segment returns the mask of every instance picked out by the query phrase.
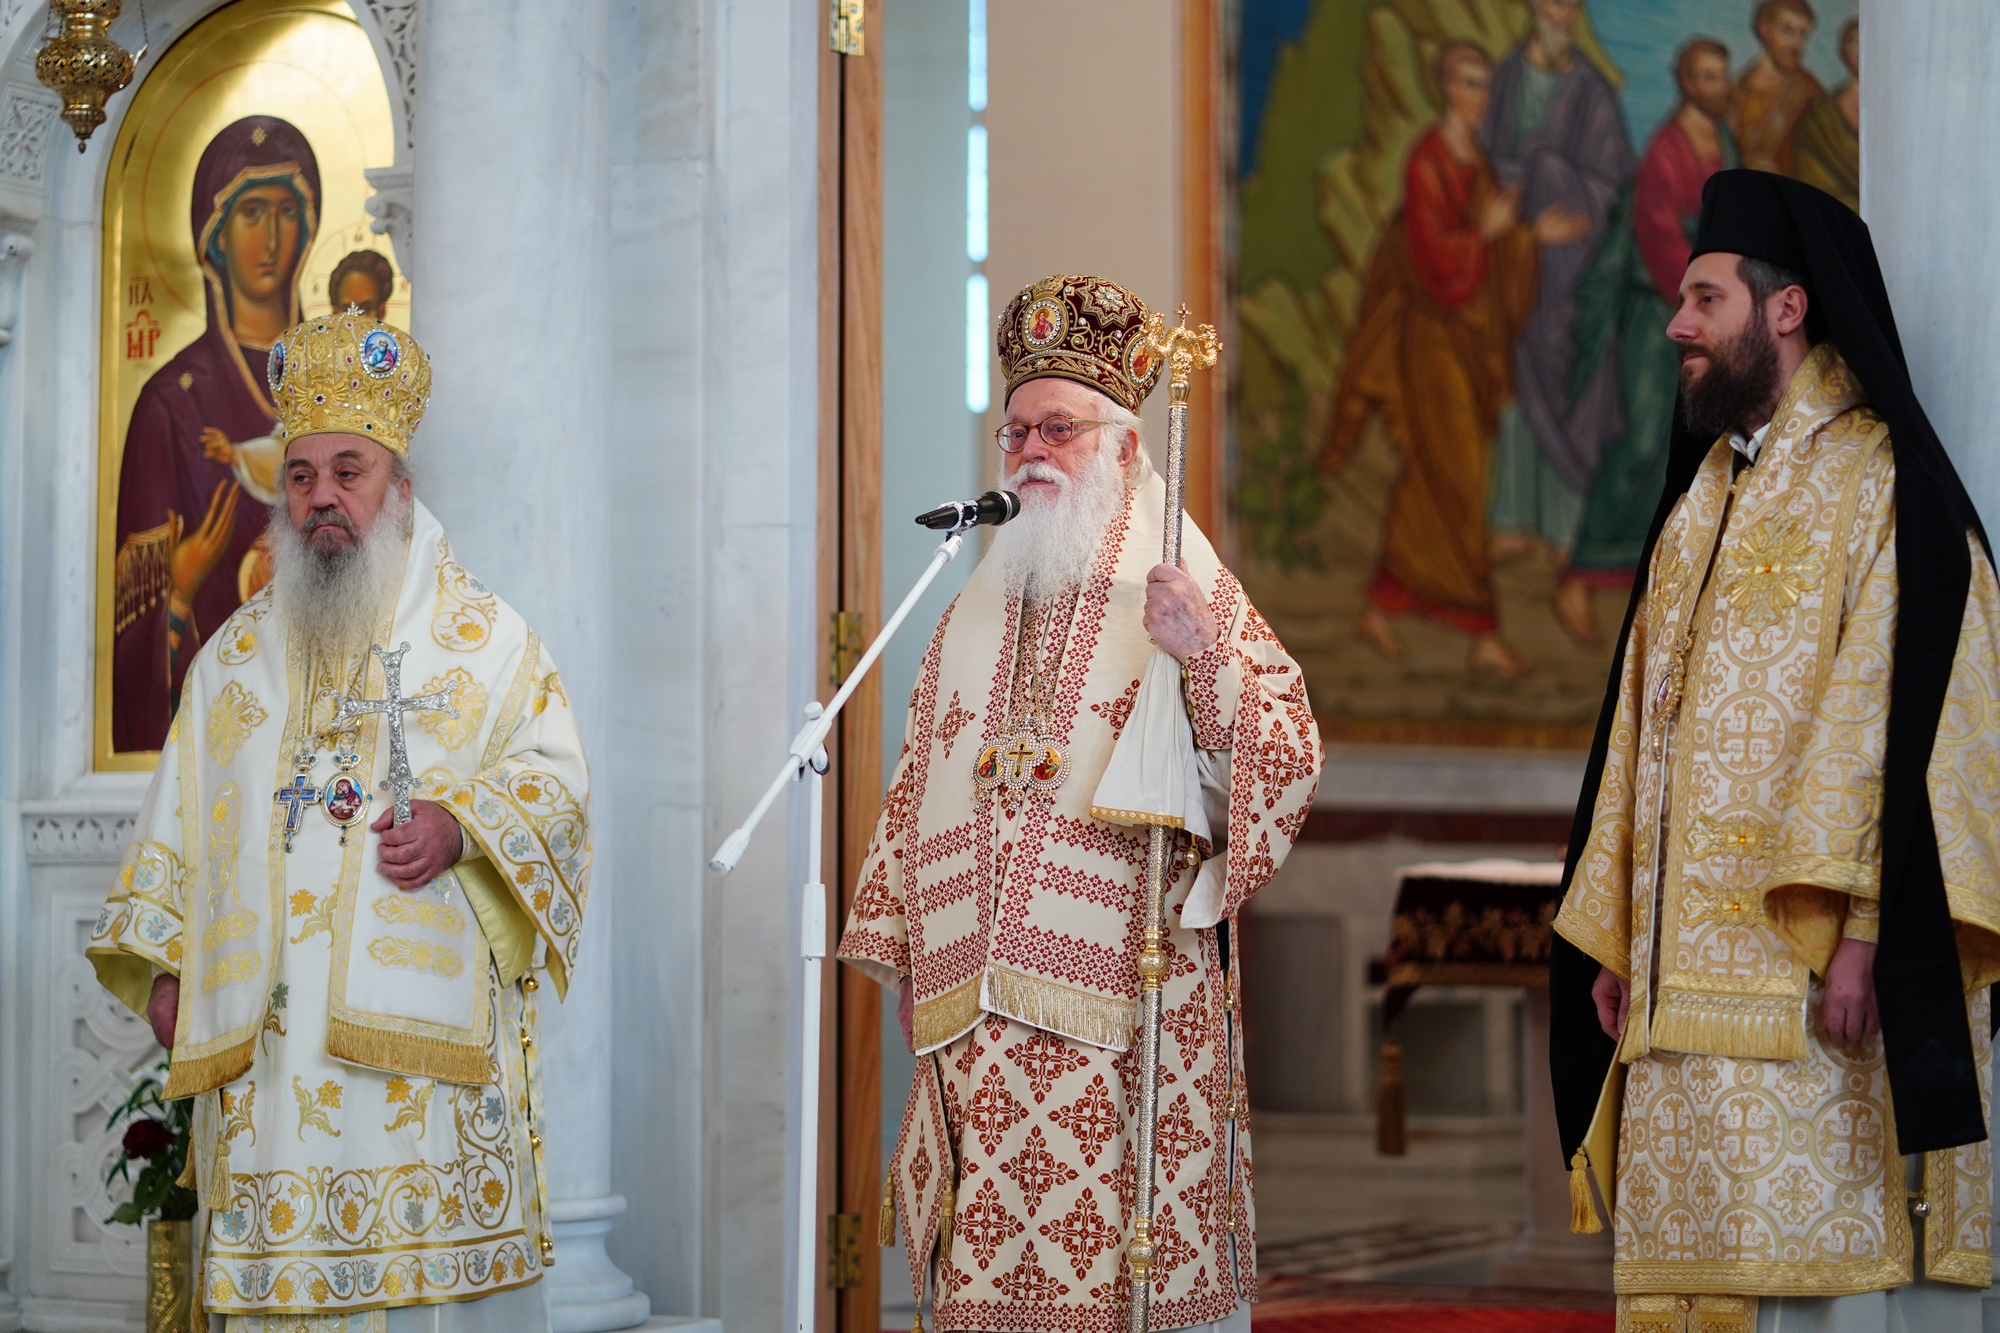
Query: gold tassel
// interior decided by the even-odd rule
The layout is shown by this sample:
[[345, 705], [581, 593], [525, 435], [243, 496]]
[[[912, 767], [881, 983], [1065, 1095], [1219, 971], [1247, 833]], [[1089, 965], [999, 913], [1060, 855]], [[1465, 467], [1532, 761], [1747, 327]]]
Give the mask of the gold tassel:
[[1397, 1042], [1385, 1040], [1381, 1049], [1381, 1066], [1377, 1112], [1377, 1149], [1379, 1154], [1395, 1156], [1406, 1155], [1408, 1151], [1405, 1092], [1402, 1068], [1402, 1050]]
[[924, 1333], [924, 1327], [922, 1319], [921, 1310], [914, 1312], [911, 1333]]
[[893, 1165], [885, 1174], [881, 1199], [878, 1210], [878, 1247], [891, 1249], [896, 1243], [896, 1211], [895, 1174]]
[[1588, 1159], [1585, 1151], [1580, 1146], [1571, 1159], [1569, 1180], [1572, 1211], [1570, 1229], [1574, 1234], [1595, 1234], [1602, 1231], [1603, 1224], [1592, 1197]]
[[952, 1244], [955, 1222], [955, 1184], [947, 1179], [945, 1183], [939, 1229], [940, 1244], [943, 1251], [948, 1254]]

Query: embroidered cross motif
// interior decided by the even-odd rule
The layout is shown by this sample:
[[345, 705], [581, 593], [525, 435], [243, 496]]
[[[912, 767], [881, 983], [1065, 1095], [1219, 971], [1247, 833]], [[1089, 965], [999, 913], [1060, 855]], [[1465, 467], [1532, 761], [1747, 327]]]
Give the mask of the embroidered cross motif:
[[1789, 514], [1776, 514], [1751, 525], [1735, 545], [1721, 554], [1718, 564], [1719, 591], [1747, 629], [1758, 633], [1776, 623], [1781, 614], [1797, 604], [1804, 592], [1822, 580], [1826, 570], [1824, 554], [1813, 547], [1810, 537]]

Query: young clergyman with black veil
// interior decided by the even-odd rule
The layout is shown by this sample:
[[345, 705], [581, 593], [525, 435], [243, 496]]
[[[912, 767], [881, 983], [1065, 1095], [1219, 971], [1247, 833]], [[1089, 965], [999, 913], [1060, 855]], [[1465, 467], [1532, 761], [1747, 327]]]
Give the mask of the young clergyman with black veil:
[[2000, 978], [2000, 755], [1988, 719], [2000, 719], [2000, 594], [1981, 522], [1914, 392], [1866, 224], [1830, 195], [1772, 174], [1735, 170], [1710, 179], [1671, 337], [1682, 346], [1681, 396], [1664, 489], [1615, 659], [1572, 837], [1552, 972], [1552, 1076], [1579, 1230], [1613, 1225], [1620, 1330], [1979, 1329], [1978, 1289], [1990, 1281], [1991, 1170], [1985, 1101], [1990, 1090], [1989, 985]]

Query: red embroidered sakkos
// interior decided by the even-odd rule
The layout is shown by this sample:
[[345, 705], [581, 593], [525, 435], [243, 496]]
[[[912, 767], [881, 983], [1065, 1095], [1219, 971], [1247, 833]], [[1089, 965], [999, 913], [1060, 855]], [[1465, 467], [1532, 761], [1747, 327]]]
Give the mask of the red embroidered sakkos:
[[[1131, 1204], [1132, 1057], [1145, 834], [1091, 818], [1088, 810], [1153, 646], [1142, 625], [1145, 577], [1159, 553], [1164, 484], [1145, 467], [1066, 623], [1041, 636], [1045, 662], [1063, 642], [1052, 694], [1052, 727], [1072, 766], [1055, 793], [982, 796], [973, 783], [972, 764], [1007, 721], [1022, 606], [991, 565], [982, 565], [941, 621], [923, 661], [897, 766], [839, 953], [890, 986], [911, 977], [920, 1068], [892, 1166], [913, 1277], [922, 1286], [952, 1187], [955, 1231], [930, 1280], [941, 1330], [1123, 1330]], [[1223, 1317], [1254, 1291], [1249, 1147], [1233, 966], [1225, 973], [1216, 931], [1281, 865], [1310, 808], [1322, 753], [1301, 673], [1192, 523], [1185, 525], [1185, 560], [1223, 630], [1217, 645], [1186, 663], [1187, 700], [1219, 838], [1200, 874], [1209, 911], [1181, 916], [1196, 877], [1180, 870], [1167, 900], [1174, 965], [1165, 994], [1161, 1146], [1176, 1162], [1160, 1176], [1159, 1218], [1174, 1239], [1162, 1243], [1153, 1304], [1155, 1327], [1181, 1327]]]

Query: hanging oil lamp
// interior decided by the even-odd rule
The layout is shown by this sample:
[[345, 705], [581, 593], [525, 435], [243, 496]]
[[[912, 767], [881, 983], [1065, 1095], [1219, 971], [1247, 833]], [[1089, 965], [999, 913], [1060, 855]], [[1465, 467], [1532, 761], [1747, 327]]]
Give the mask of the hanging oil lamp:
[[60, 116], [75, 134], [79, 153], [83, 152], [91, 135], [105, 120], [106, 98], [130, 84], [135, 68], [134, 56], [109, 37], [109, 26], [122, 12], [122, 0], [50, 0], [50, 13], [59, 23], [59, 29], [36, 54], [36, 74], [39, 82], [61, 94], [64, 104]]

